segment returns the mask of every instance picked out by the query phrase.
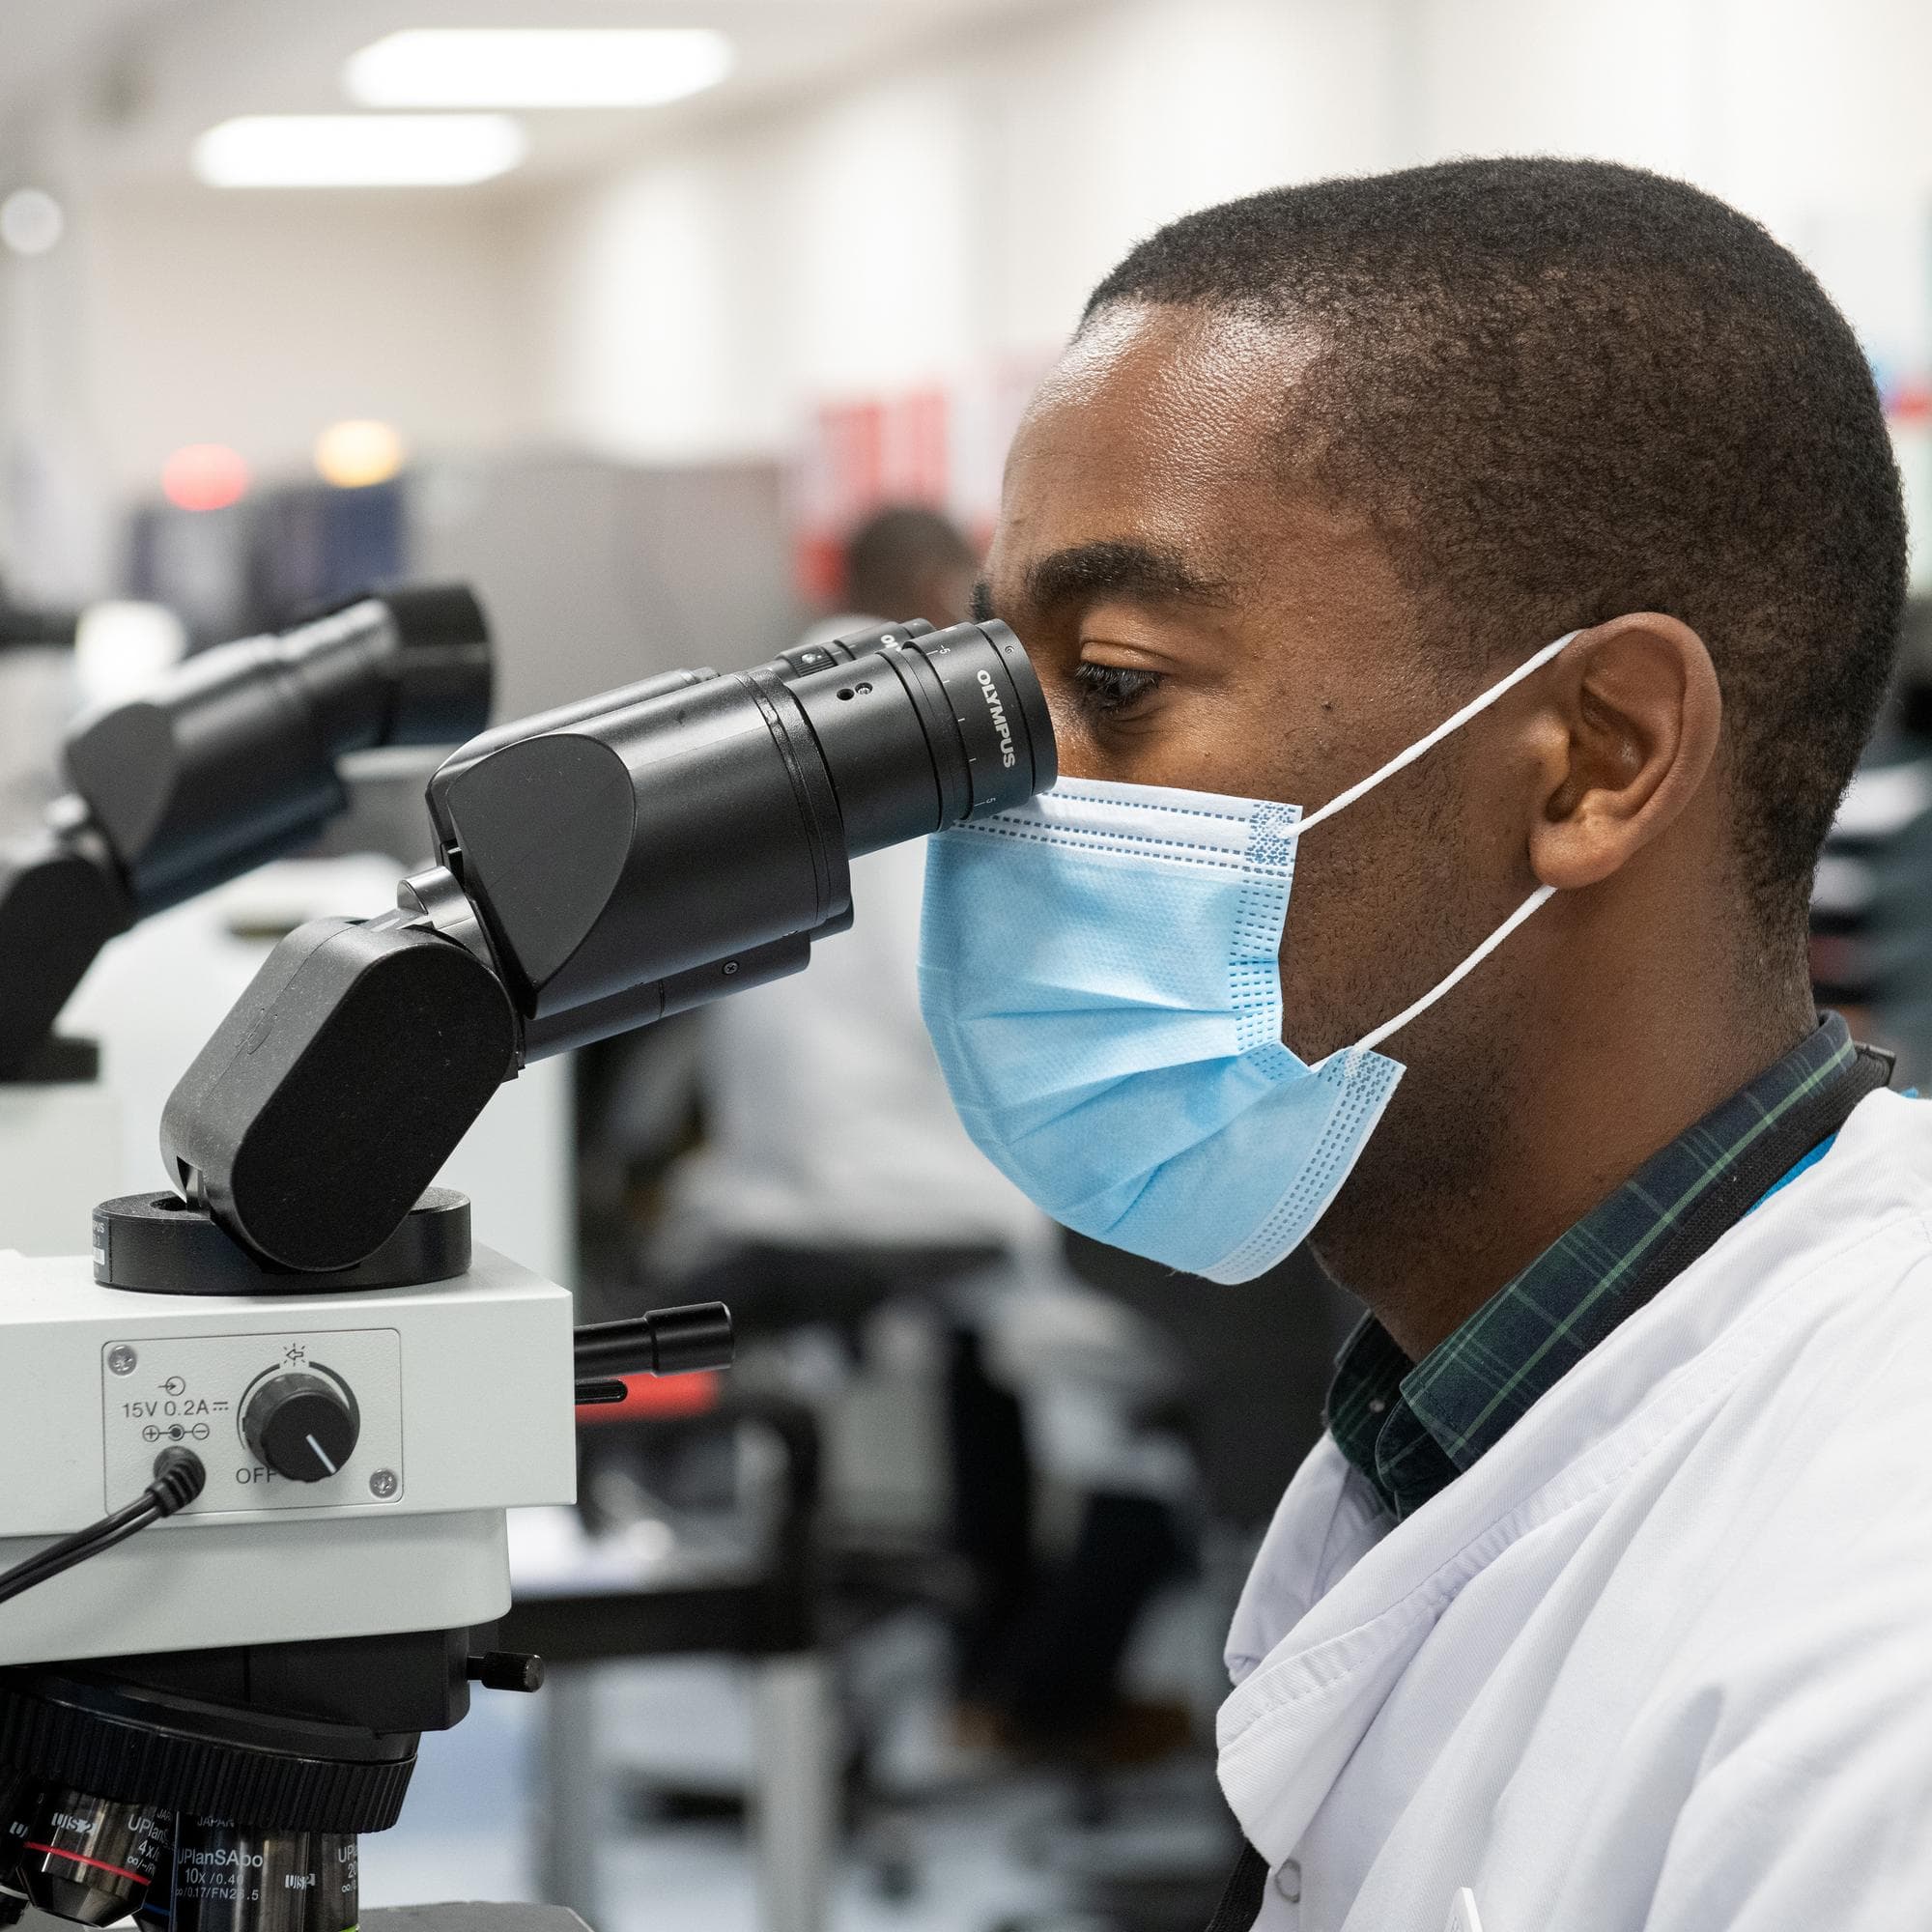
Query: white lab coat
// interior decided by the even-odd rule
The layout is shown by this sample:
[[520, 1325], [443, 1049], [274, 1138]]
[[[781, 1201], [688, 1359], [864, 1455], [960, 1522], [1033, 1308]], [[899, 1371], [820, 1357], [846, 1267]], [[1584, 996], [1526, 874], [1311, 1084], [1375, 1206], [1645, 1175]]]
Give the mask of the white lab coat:
[[1229, 1639], [1236, 1688], [1220, 1715], [1220, 1778], [1241, 1825], [1273, 1869], [1259, 1926], [1269, 1932], [1443, 1932], [1468, 1887], [1484, 1932], [1908, 1932], [1932, 1926], [1932, 1103], [1881, 1093], [1861, 1103], [1826, 1157], [1766, 1202], [1572, 1370], [1474, 1466], [1398, 1527], [1327, 1438], [1296, 1473], [1264, 1542]]

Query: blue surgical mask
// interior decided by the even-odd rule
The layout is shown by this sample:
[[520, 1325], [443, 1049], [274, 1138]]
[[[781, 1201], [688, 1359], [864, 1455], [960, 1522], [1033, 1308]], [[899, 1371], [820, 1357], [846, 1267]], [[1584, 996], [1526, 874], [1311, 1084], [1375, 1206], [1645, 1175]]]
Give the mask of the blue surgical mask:
[[1025, 806], [948, 831], [929, 841], [921, 946], [921, 1006], [956, 1108], [975, 1144], [1034, 1202], [1066, 1228], [1221, 1283], [1250, 1280], [1276, 1264], [1312, 1231], [1348, 1176], [1392, 1095], [1404, 1068], [1375, 1048], [1447, 992], [1550, 895], [1542, 888], [1436, 986], [1365, 1037], [1311, 1065], [1287, 1048], [1278, 960], [1299, 839], [1465, 723], [1564, 649], [1575, 632], [1546, 647], [1426, 737], [1320, 810], [1208, 793], [1065, 779]]

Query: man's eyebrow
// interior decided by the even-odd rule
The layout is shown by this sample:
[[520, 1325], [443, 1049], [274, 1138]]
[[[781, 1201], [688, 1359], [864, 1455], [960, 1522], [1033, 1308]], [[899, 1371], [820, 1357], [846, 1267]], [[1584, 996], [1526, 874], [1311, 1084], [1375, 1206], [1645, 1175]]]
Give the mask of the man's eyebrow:
[[1191, 568], [1176, 551], [1132, 541], [1097, 540], [1055, 551], [1028, 565], [1023, 577], [1028, 606], [1040, 611], [1074, 600], [1088, 602], [1103, 596], [1151, 604], [1214, 604], [1227, 601], [1231, 586]]

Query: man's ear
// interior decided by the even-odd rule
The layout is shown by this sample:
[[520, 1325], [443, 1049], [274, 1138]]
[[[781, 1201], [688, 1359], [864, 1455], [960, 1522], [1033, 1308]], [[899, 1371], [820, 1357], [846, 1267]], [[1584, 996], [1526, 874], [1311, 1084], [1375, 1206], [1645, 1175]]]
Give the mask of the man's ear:
[[1659, 612], [1624, 615], [1585, 631], [1556, 659], [1531, 731], [1536, 769], [1529, 857], [1538, 880], [1568, 891], [1593, 885], [1612, 875], [1679, 817], [1708, 775], [1719, 746], [1722, 705], [1716, 670], [1700, 636], [1680, 620]]

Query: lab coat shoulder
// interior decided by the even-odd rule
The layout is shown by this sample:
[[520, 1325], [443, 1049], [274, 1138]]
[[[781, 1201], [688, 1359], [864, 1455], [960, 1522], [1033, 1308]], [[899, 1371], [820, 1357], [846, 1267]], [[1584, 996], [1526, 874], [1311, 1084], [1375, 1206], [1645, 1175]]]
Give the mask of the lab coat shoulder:
[[1750, 1216], [1546, 1394], [1489, 1456], [1399, 1527], [1363, 1516], [1359, 1481], [1327, 1444], [1290, 1488], [1230, 1643], [1250, 1663], [1221, 1717], [1223, 1783], [1251, 1838], [1275, 1862], [1293, 1855], [1303, 1876], [1296, 1926], [1436, 1930], [1459, 1885], [1473, 1884], [1486, 1926], [1662, 1931], [1902, 1925], [1901, 1898], [1932, 1895], [1932, 1107], [1881, 1094], [1861, 1105], [1829, 1156]]

